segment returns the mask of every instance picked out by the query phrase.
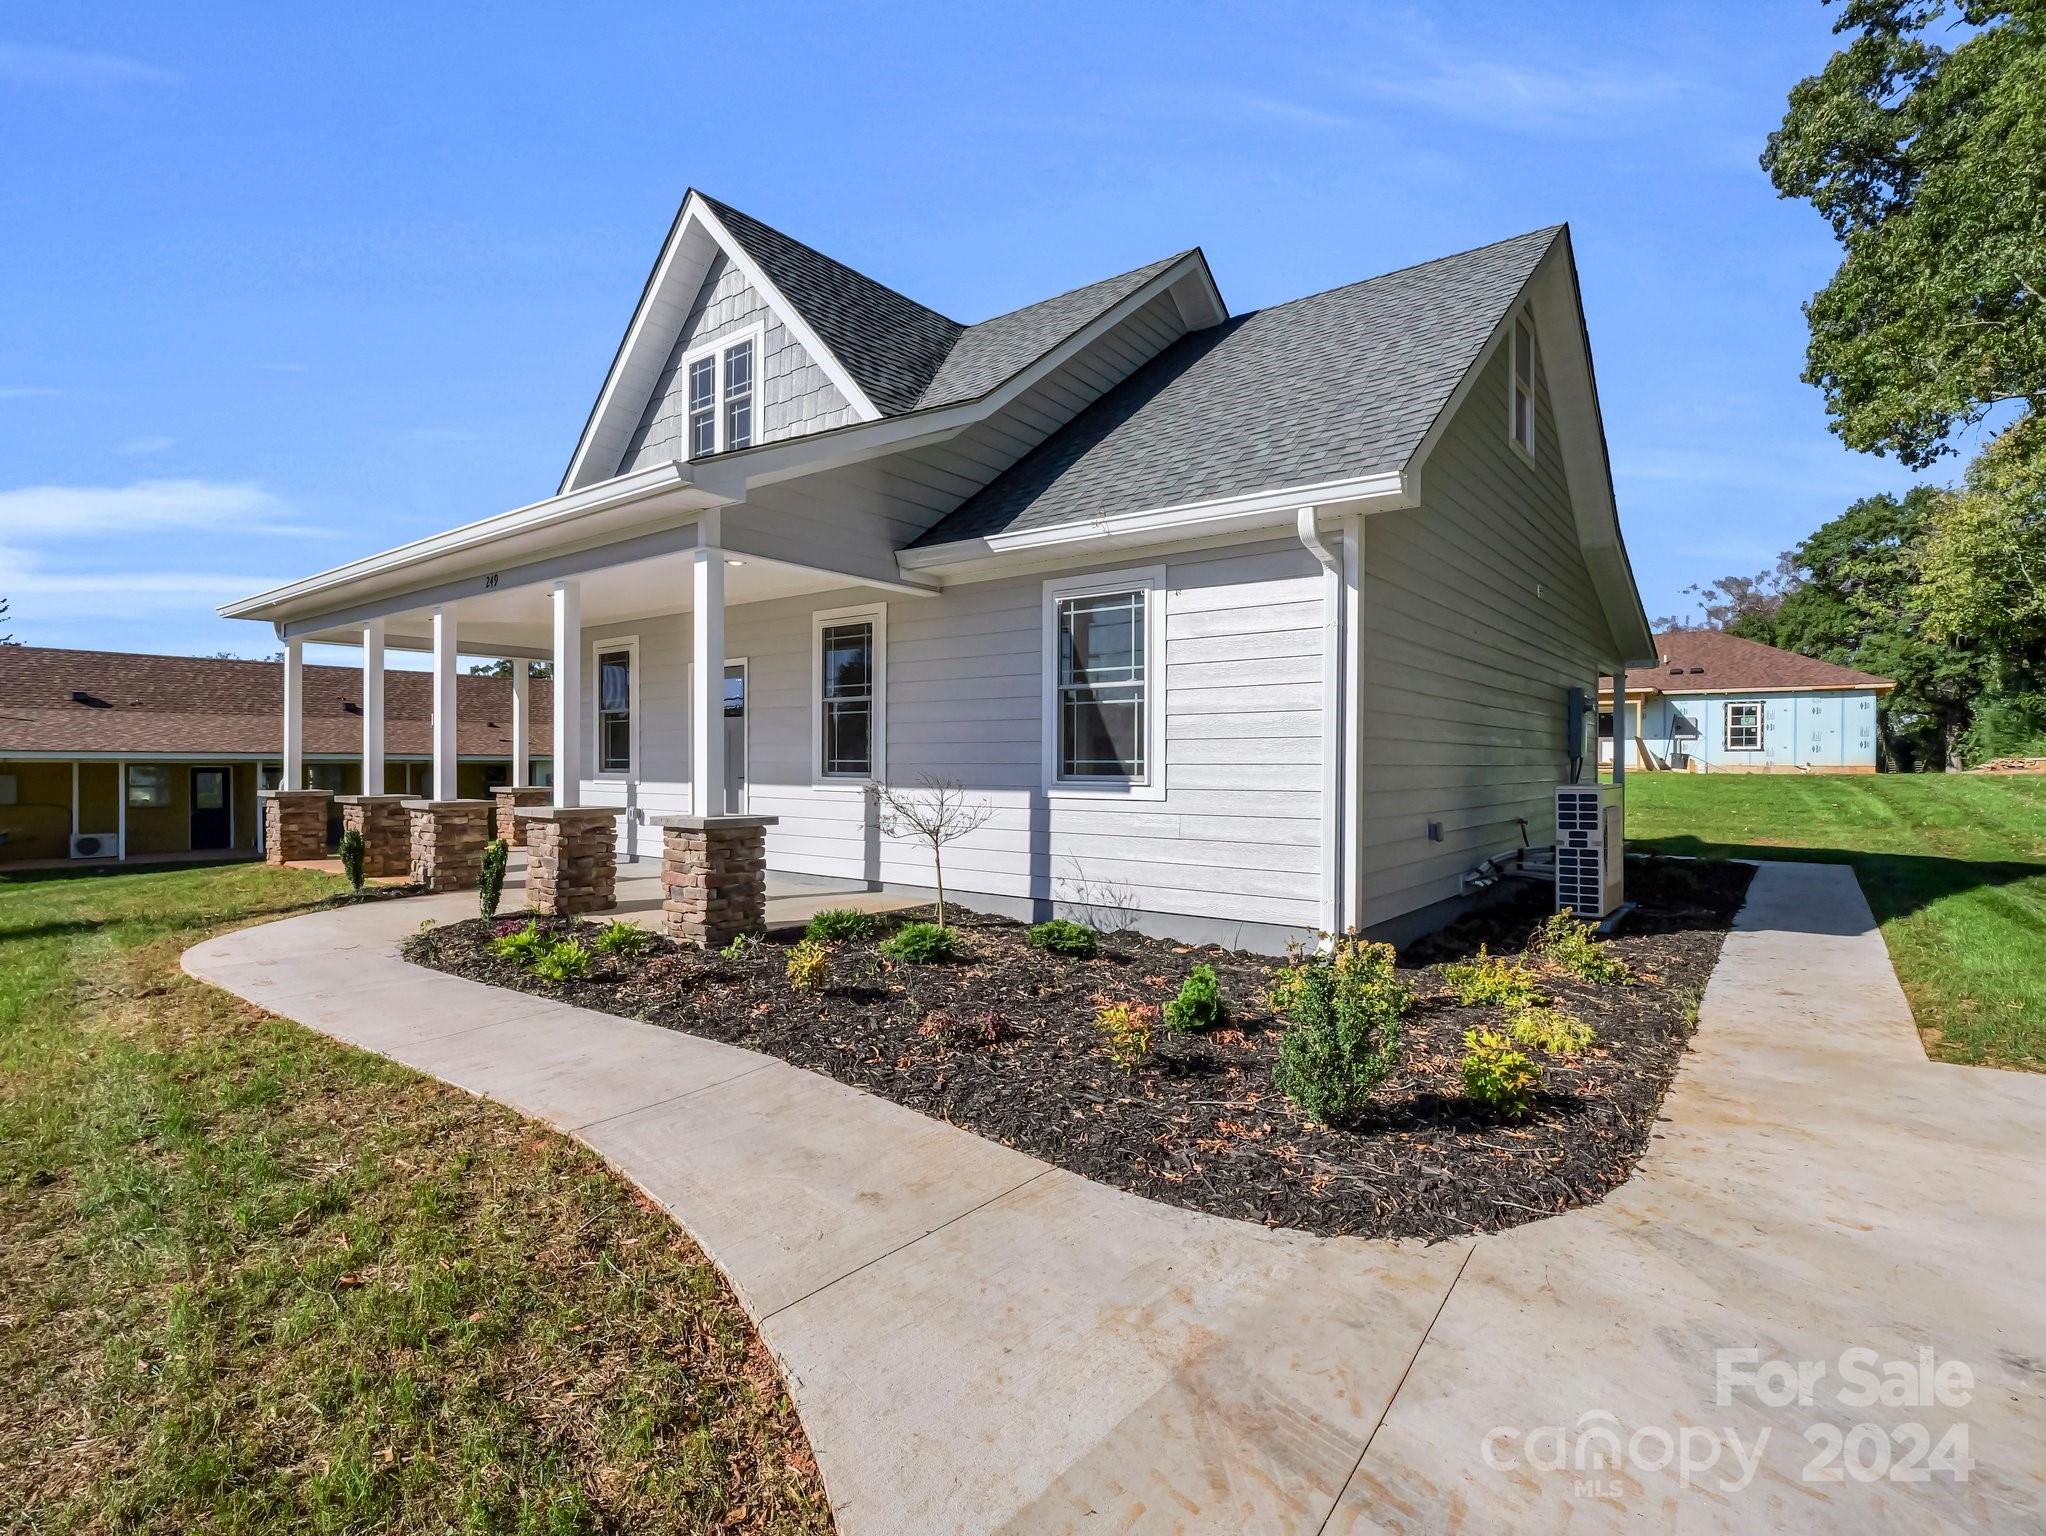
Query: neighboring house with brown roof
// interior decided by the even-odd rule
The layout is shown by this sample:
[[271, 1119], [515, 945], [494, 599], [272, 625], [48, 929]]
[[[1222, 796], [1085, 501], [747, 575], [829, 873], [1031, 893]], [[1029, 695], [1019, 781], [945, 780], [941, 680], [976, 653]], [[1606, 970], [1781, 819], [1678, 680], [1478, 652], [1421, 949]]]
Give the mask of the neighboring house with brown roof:
[[[0, 863], [57, 858], [193, 852], [254, 852], [260, 845], [256, 790], [275, 786], [280, 770], [283, 667], [275, 662], [0, 646]], [[338, 793], [360, 793], [363, 744], [362, 672], [354, 667], [306, 666], [304, 714], [308, 783]], [[509, 678], [465, 676], [458, 683], [458, 777], [465, 796], [512, 780], [513, 694]], [[385, 792], [424, 793], [431, 752], [431, 677], [423, 672], [391, 671], [384, 679]], [[545, 741], [550, 719], [548, 683], [530, 684], [530, 741]], [[533, 764], [545, 783], [545, 759]]]
[[[1880, 696], [1895, 687], [1893, 680], [1782, 650], [1718, 630], [1672, 630], [1655, 636], [1660, 659], [1655, 667], [1630, 669], [1626, 675], [1630, 767], [1687, 769], [1692, 771], [1873, 773], [1877, 768], [1877, 715]], [[1612, 698], [1609, 686], [1601, 694], [1601, 760], [1611, 762]]]

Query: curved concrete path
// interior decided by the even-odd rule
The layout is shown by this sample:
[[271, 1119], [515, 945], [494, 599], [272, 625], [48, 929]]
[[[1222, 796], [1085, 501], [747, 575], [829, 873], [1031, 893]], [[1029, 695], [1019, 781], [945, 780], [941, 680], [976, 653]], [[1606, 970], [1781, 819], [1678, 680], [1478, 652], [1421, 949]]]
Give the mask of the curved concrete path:
[[[1636, 1177], [1600, 1206], [1477, 1240], [1432, 1246], [1310, 1237], [1182, 1212], [1109, 1189], [838, 1083], [745, 1050], [412, 968], [394, 950], [424, 919], [468, 916], [472, 897], [417, 898], [318, 913], [223, 935], [188, 952], [184, 968], [274, 1012], [510, 1105], [579, 1137], [671, 1212], [727, 1273], [781, 1363], [819, 1459], [841, 1532], [1157, 1532], [2046, 1530], [2046, 1079], [1928, 1064], [1859, 889], [1843, 867], [1764, 865], [1705, 999], [1697, 1045], [1667, 1103], [1667, 1124]], [[1868, 1422], [1902, 1435], [1966, 1424], [1975, 1465], [1968, 1480], [1809, 1479], [1825, 1430]], [[1916, 1364], [1921, 1348], [1969, 1366], [1975, 1386], [1962, 1405], [1843, 1406], [1837, 1360], [1855, 1346]], [[1743, 1349], [1768, 1359], [1827, 1362], [1811, 1403], [1772, 1407], [1744, 1389], [1719, 1402], [1716, 1351]], [[1632, 1449], [1621, 1466], [1549, 1469], [1556, 1437], [1604, 1413]], [[1692, 1469], [1662, 1458], [1660, 1433], [1692, 1449]], [[1708, 1431], [1720, 1457], [1701, 1469]]]

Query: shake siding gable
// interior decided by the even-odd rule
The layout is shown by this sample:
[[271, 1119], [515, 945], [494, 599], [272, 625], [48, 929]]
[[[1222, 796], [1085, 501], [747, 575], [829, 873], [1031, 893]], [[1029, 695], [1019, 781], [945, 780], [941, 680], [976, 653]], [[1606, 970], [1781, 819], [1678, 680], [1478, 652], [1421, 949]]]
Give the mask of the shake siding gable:
[[685, 355], [701, 346], [744, 332], [757, 324], [764, 326], [755, 402], [760, 442], [771, 442], [849, 423], [854, 417], [844, 397], [735, 265], [719, 254], [708, 271], [617, 468], [619, 474], [686, 457], [686, 382], [681, 365]]
[[[1553, 839], [1553, 787], [1568, 776], [1562, 719], [1565, 689], [1590, 688], [1617, 653], [1577, 541], [1546, 380], [1537, 351], [1536, 454], [1530, 463], [1507, 435], [1508, 351], [1502, 347], [1487, 362], [1424, 469], [1420, 508], [1366, 518], [1361, 741], [1364, 924], [1380, 923], [1457, 895], [1457, 876], [1479, 859], [1521, 845], [1516, 817], [1527, 818], [1529, 839], [1538, 846]], [[1441, 823], [1441, 842], [1428, 839], [1429, 822]]]

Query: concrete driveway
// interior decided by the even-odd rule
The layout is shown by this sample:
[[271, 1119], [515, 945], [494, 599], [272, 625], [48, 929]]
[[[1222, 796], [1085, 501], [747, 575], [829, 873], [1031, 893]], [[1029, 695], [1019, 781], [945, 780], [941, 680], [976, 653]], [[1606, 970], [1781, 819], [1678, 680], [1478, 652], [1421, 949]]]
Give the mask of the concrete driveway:
[[1764, 865], [1704, 1001], [1699, 1034], [1640, 1173], [1601, 1205], [1474, 1241], [1435, 1245], [1316, 1238], [1181, 1212], [1103, 1187], [874, 1097], [754, 1053], [409, 967], [394, 949], [424, 919], [470, 915], [473, 897], [420, 898], [319, 913], [217, 937], [186, 954], [185, 969], [278, 1013], [498, 1100], [580, 1137], [673, 1214], [727, 1273], [784, 1367], [844, 1533], [967, 1532], [1900, 1531], [2046, 1531], [2046, 1079], [1927, 1063], [1860, 890], [1844, 867]]

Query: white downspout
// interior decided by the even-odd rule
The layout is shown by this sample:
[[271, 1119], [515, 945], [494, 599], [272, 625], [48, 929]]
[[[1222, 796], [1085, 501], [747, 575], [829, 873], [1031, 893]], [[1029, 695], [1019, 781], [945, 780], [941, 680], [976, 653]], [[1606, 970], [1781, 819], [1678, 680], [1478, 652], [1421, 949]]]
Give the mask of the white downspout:
[[1345, 898], [1345, 848], [1350, 830], [1345, 824], [1344, 792], [1346, 767], [1351, 754], [1347, 751], [1346, 622], [1348, 607], [1343, 553], [1323, 540], [1314, 506], [1301, 506], [1296, 514], [1299, 540], [1323, 567], [1324, 669], [1323, 687], [1322, 880], [1322, 926], [1329, 934], [1338, 934], [1355, 923]]

